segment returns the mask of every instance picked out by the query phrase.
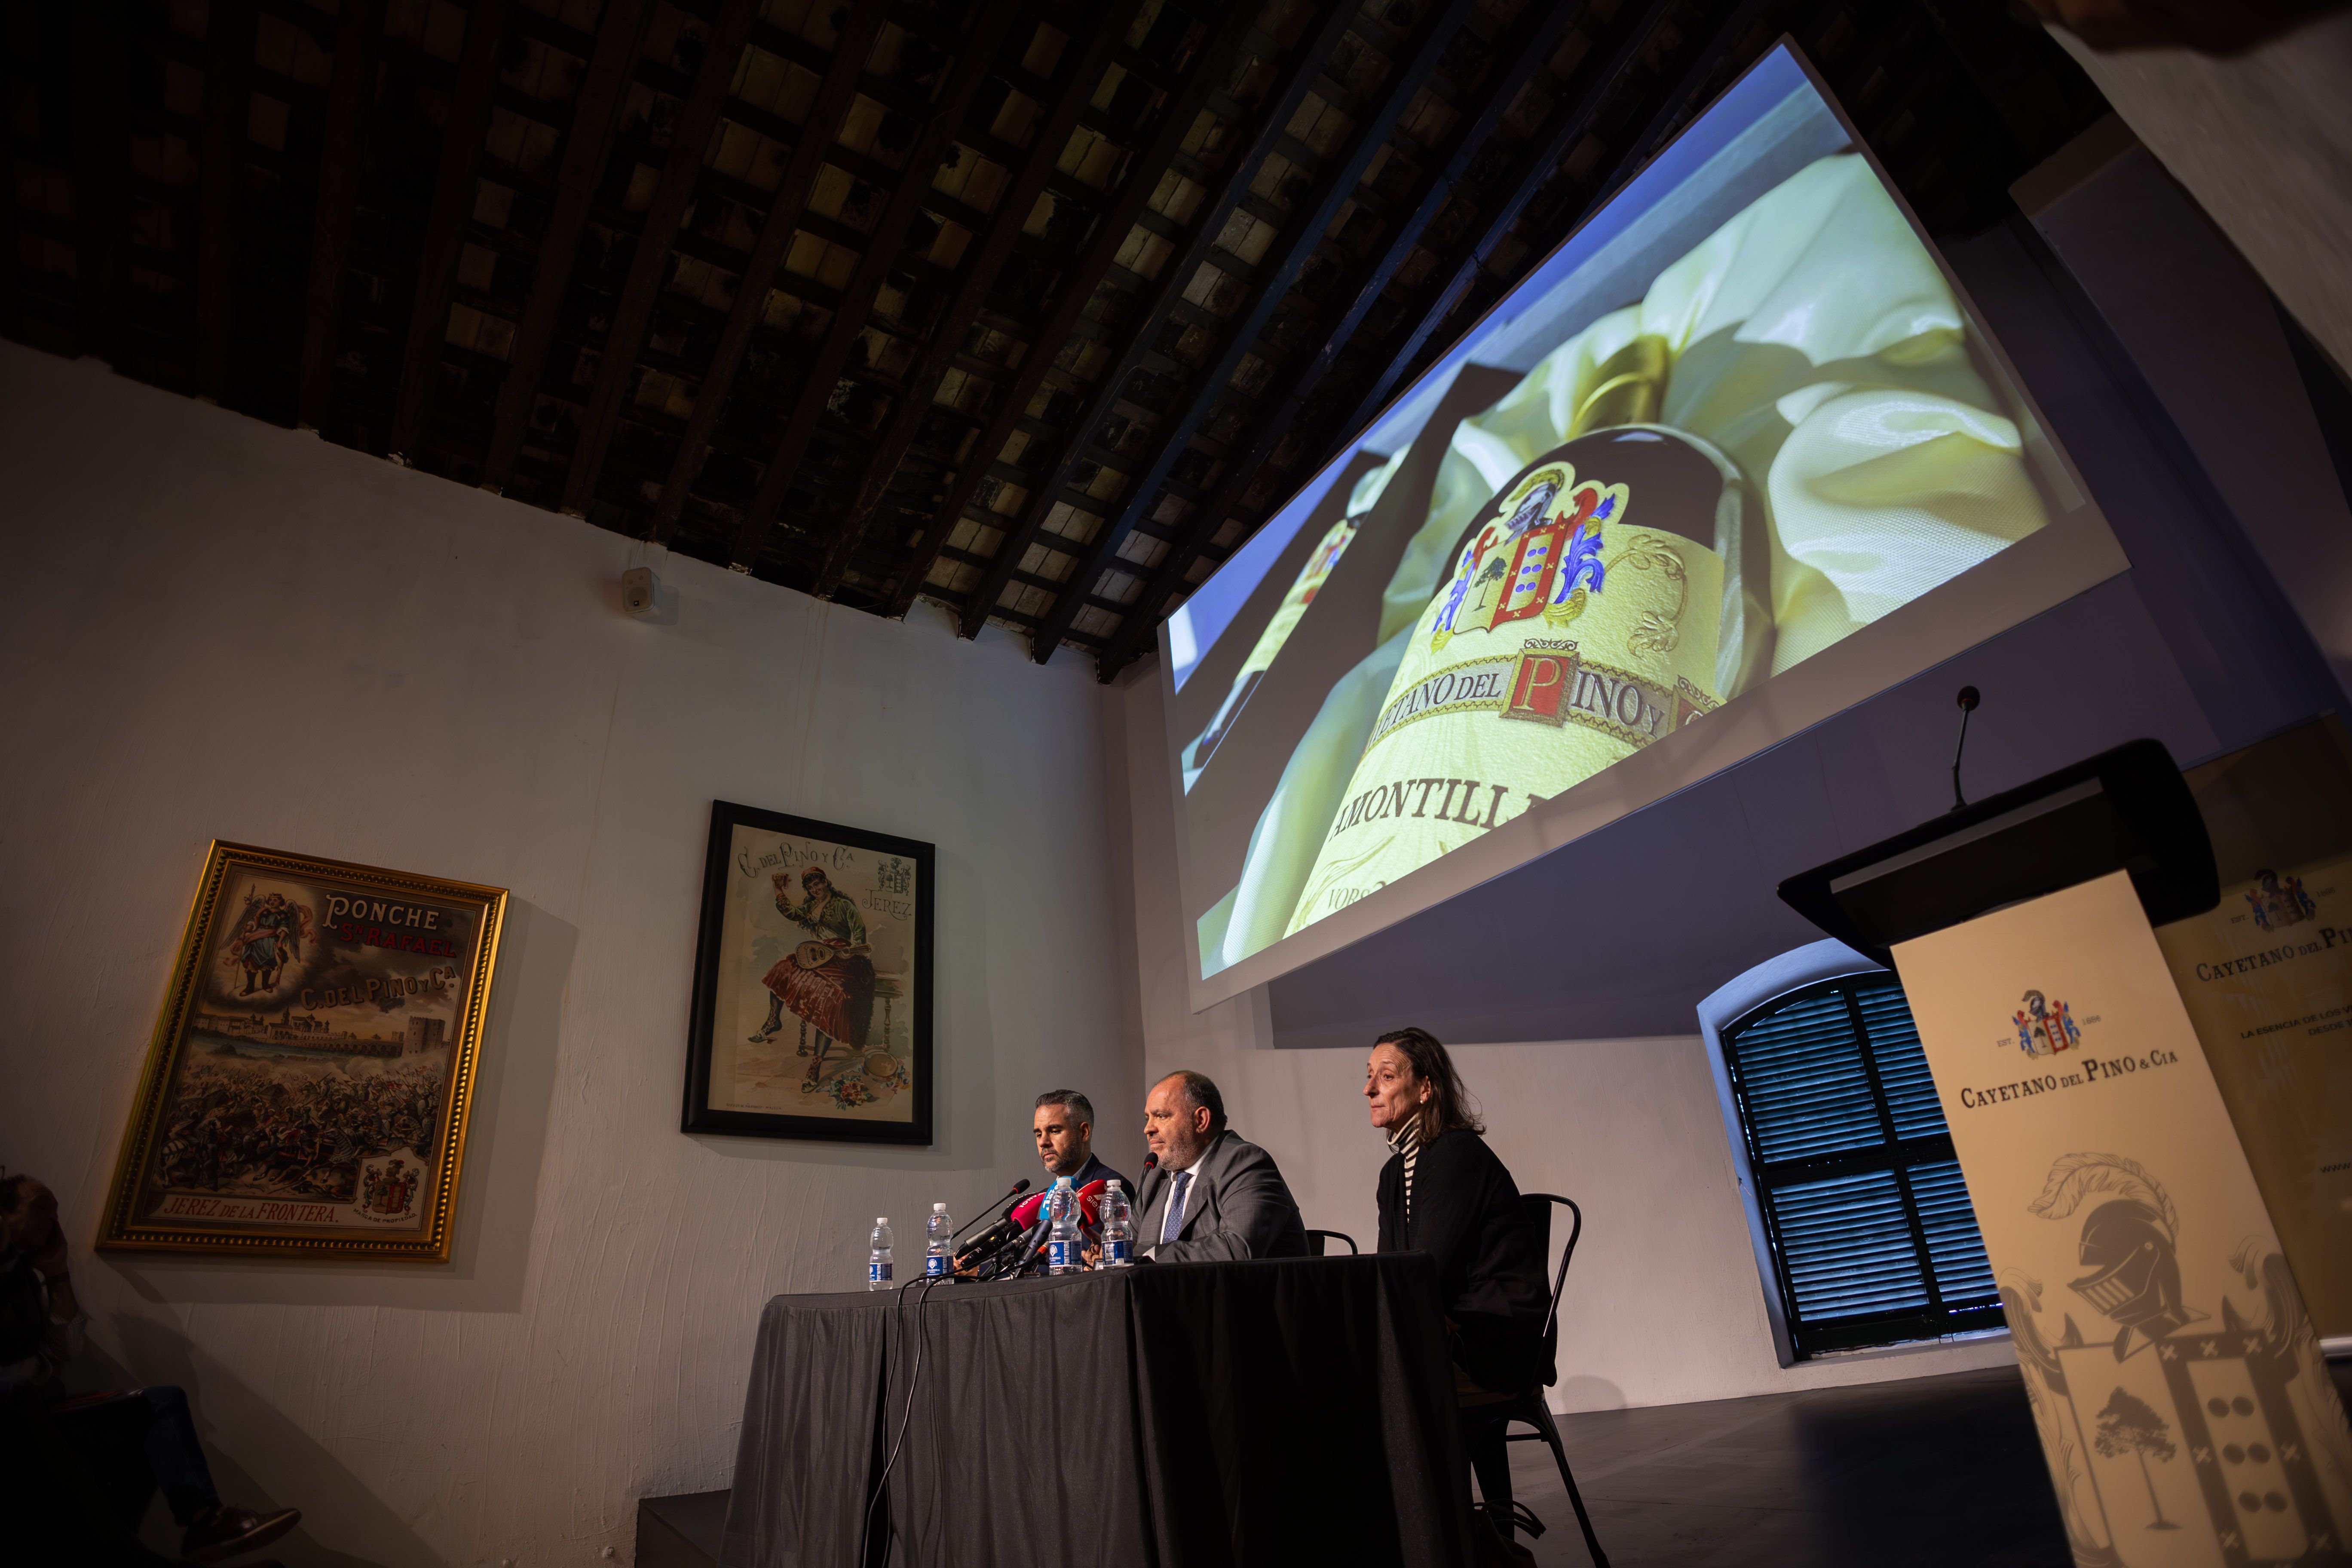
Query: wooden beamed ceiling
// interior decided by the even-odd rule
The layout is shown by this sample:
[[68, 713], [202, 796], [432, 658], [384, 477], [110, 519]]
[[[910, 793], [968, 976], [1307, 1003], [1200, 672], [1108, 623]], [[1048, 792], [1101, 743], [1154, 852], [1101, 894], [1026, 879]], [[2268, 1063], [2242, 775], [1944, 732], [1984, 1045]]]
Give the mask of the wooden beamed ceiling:
[[2105, 111], [2096, 92], [2055, 46], [1991, 0], [129, 0], [64, 6], [0, 0], [12, 160], [0, 268], [0, 332], [169, 387], [854, 606], [894, 616], [928, 597], [973, 636], [991, 619], [1020, 630], [1041, 663], [1065, 642], [1093, 652], [1106, 679], [1150, 647], [1158, 623], [1317, 467], [1782, 33], [1797, 38], [1932, 231], [1965, 235], [2005, 216], [2008, 184]]

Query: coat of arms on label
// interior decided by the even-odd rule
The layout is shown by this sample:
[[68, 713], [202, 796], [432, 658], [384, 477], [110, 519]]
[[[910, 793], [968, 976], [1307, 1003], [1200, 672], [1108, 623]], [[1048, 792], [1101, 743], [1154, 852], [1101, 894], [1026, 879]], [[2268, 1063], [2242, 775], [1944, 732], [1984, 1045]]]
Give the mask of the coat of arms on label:
[[2256, 885], [2244, 893], [2257, 927], [2265, 930], [2273, 930], [2310, 921], [2316, 913], [2315, 902], [2305, 889], [2302, 879], [2266, 868], [2256, 873]]
[[1541, 616], [1548, 625], [1564, 626], [1581, 615], [1589, 594], [1602, 591], [1608, 571], [1601, 557], [1603, 523], [1622, 521], [1630, 498], [1628, 486], [1577, 481], [1571, 465], [1555, 462], [1538, 468], [1493, 504], [1494, 517], [1465, 544], [1432, 627], [1430, 647], [1441, 650], [1454, 636], [1492, 630], [1514, 621]]
[[2031, 1058], [2054, 1055], [2081, 1044], [2081, 1029], [2069, 1016], [2066, 1003], [2049, 1000], [2039, 990], [2030, 990], [2023, 994], [2021, 1009], [2012, 1016], [2020, 1047]]

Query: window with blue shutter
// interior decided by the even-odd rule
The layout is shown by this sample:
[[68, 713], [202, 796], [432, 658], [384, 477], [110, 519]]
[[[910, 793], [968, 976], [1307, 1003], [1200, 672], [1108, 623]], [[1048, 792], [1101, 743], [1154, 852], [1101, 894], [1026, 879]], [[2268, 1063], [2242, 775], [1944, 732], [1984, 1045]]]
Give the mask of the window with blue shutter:
[[1837, 979], [1777, 997], [1724, 1031], [1724, 1051], [1794, 1347], [1800, 1356], [1999, 1328], [2004, 1321], [1983, 1246], [1913, 1020], [1899, 984], [1882, 973]]

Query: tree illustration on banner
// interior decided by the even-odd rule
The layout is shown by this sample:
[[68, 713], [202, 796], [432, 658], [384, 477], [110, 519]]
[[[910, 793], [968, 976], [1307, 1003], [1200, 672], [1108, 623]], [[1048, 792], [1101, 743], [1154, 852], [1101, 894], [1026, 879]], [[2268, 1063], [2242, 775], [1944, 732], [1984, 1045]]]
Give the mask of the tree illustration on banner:
[[2159, 1463], [2174, 1459], [2178, 1451], [2169, 1436], [2169, 1426], [2151, 1405], [2118, 1386], [2098, 1415], [2095, 1446], [2103, 1458], [2116, 1458], [2129, 1451], [2138, 1458], [2157, 1517], [2148, 1529], [2170, 1531], [2180, 1527], [2164, 1517], [2147, 1464], [2151, 1454]]

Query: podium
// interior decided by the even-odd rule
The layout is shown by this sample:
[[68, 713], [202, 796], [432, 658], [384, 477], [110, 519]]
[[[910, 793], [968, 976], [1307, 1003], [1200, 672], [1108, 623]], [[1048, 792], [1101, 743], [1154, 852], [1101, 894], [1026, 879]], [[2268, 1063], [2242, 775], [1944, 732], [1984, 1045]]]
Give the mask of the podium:
[[2194, 797], [2160, 742], [2141, 740], [2067, 768], [1788, 879], [1780, 896], [1830, 934], [1893, 965], [1904, 984], [1992, 1267], [2074, 1558], [2080, 1568], [2247, 1568], [2258, 1563], [2352, 1564], [2352, 1433], [2261, 1193], [2152, 927], [2213, 909], [2220, 893], [2211, 845]]

